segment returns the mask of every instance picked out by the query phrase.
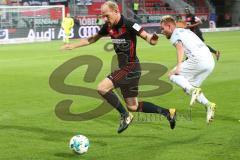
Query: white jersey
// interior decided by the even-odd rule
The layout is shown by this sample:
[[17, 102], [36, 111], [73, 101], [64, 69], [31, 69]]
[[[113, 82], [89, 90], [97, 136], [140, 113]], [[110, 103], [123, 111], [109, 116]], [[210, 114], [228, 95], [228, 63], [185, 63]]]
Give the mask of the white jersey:
[[196, 59], [203, 58], [207, 58], [210, 56], [212, 56], [210, 51], [206, 45], [204, 43], [196, 34], [191, 31], [187, 29], [180, 28], [176, 28], [172, 34], [170, 40], [173, 45], [174, 45], [179, 41], [181, 41], [183, 45], [184, 49], [185, 56], [191, 59], [193, 58]]

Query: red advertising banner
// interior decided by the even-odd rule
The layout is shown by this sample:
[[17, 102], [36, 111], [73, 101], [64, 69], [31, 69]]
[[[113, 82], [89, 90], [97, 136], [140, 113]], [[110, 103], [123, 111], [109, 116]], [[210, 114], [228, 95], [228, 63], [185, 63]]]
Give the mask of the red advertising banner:
[[[104, 3], [102, 2], [95, 2], [97, 3], [93, 3], [93, 4], [88, 6], [88, 15], [100, 15], [101, 13], [101, 5]], [[122, 11], [122, 7], [119, 3], [118, 6], [121, 13]]]

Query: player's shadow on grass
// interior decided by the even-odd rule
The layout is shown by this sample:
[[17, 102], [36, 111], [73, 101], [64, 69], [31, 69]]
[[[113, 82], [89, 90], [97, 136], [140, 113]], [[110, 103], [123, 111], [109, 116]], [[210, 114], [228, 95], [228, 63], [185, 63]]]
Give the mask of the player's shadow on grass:
[[[3, 130], [17, 130], [29, 132], [39, 134], [44, 134], [45, 136], [46, 137], [41, 137], [40, 139], [48, 141], [57, 141], [66, 140], [66, 137], [71, 137], [76, 134], [77, 134], [76, 132], [72, 132], [59, 130], [52, 130], [44, 128], [32, 127], [25, 126], [9, 125], [0, 125], [0, 131]], [[119, 136], [119, 134], [112, 134], [88, 133], [86, 132], [89, 137], [100, 138], [114, 138], [112, 137], [119, 138], [138, 138], [139, 136], [137, 135], [129, 135], [125, 134], [124, 136]], [[142, 138], [154, 139], [160, 137], [155, 136], [143, 135], [141, 135]], [[36, 137], [37, 138], [40, 136]], [[51, 137], [56, 137], [54, 138]], [[98, 143], [97, 141], [96, 143]]]
[[[0, 125], [0, 130], [16, 130], [28, 132], [39, 134], [43, 134], [47, 136], [39, 138], [45, 140], [50, 141], [58, 141], [63, 139], [69, 136], [70, 137], [75, 133], [73, 132], [72, 132], [56, 130], [45, 129], [36, 127], [21, 126], [13, 125]], [[51, 137], [56, 137], [54, 138]]]
[[[55, 153], [54, 156], [64, 158], [72, 158], [76, 157], [77, 154], [73, 153], [69, 153], [65, 152], [67, 153]], [[80, 155], [79, 154], [79, 156], [80, 156]]]
[[[44, 128], [32, 127], [27, 126], [9, 125], [0, 125], [0, 131], [5, 130], [16, 130], [20, 131], [33, 133], [37, 134], [36, 139], [40, 139], [46, 141], [58, 142], [62, 142], [64, 141], [68, 142], [69, 138], [76, 134], [76, 132], [63, 131], [59, 130], [53, 130]], [[137, 139], [142, 138], [152, 140], [159, 138], [158, 136], [142, 135], [133, 135], [130, 133], [131, 135], [128, 134], [120, 135], [116, 133], [117, 134], [109, 134], [91, 133], [87, 133], [88, 136], [92, 138], [91, 143], [95, 145], [104, 146], [108, 145], [107, 144], [107, 143], [100, 139], [116, 138], [125, 139], [127, 140], [129, 137], [130, 139], [135, 138]], [[70, 152], [70, 149], [69, 152], [63, 152], [53, 153], [54, 156], [58, 157], [67, 158], [71, 158], [76, 157], [76, 154]], [[39, 136], [39, 134], [43, 134], [45, 136]], [[81, 155], [79, 156], [83, 156], [85, 155]]]
[[[65, 159], [72, 158], [80, 158], [78, 159], [84, 158], [85, 160], [85, 158], [93, 160], [97, 159], [95, 160], [100, 159], [106, 159], [106, 157], [104, 156], [92, 157], [92, 155], [89, 156], [89, 154], [82, 154], [82, 155], [74, 153], [75, 152], [69, 153], [65, 152], [67, 153], [55, 153], [54, 156], [61, 158], [67, 158]], [[86, 155], [88, 156], [85, 156]]]

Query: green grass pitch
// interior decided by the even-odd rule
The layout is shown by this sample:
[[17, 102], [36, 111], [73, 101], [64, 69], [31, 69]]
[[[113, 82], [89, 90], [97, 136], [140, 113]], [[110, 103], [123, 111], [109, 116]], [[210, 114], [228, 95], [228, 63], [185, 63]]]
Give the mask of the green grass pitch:
[[[171, 160], [240, 160], [240, 140], [239, 136], [240, 130], [240, 104], [239, 100], [240, 92], [240, 45], [240, 31], [232, 32], [204, 33], [206, 43], [220, 50], [222, 54], [220, 61], [216, 63], [215, 70], [202, 86], [206, 96], [217, 104], [217, 108], [215, 120], [210, 126], [205, 123], [205, 109], [197, 103], [192, 110], [192, 120], [186, 118], [189, 114], [189, 108], [188, 104], [190, 99], [179, 87], [175, 86], [172, 91], [164, 95], [149, 97], [143, 99], [167, 107], [176, 107], [179, 115], [176, 128], [172, 130], [168, 127], [168, 122], [164, 119], [153, 118], [144, 114], [135, 114], [135, 119], [126, 131], [121, 134], [117, 134], [119, 119], [118, 113], [114, 110], [100, 117], [87, 121], [65, 121], [58, 118], [54, 112], [56, 104], [60, 101], [66, 99], [73, 99], [71, 113], [81, 113], [95, 108], [101, 101], [97, 99], [81, 96], [64, 94], [54, 91], [49, 85], [49, 78], [52, 72], [63, 63], [75, 57], [82, 55], [94, 55], [102, 60], [103, 66], [95, 82], [83, 82], [83, 75], [85, 74], [86, 66], [76, 69], [66, 78], [65, 83], [77, 86], [83, 86], [94, 89], [97, 85], [110, 71], [111, 59], [113, 52], [105, 52], [103, 47], [109, 40], [102, 39], [93, 45], [66, 52], [60, 52], [61, 41], [42, 43], [10, 45], [0, 45], [0, 52], [0, 141], [0, 160], [7, 160], [80, 160], [126, 160], [130, 159]], [[141, 62], [149, 62], [162, 64], [170, 69], [175, 65], [176, 61], [175, 49], [164, 37], [160, 37], [158, 46], [151, 46], [139, 39], [137, 48], [138, 56]], [[68, 147], [69, 139], [75, 134], [82, 134], [88, 137], [90, 141], [90, 147], [88, 153], [80, 156], [72, 153]], [[167, 78], [167, 73], [160, 78], [170, 83]]]

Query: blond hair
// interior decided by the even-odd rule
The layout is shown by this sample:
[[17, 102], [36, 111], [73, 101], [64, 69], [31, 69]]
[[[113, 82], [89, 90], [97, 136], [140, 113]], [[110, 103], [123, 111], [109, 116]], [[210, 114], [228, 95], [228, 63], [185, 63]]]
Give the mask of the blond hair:
[[163, 16], [160, 22], [160, 24], [165, 23], [171, 23], [175, 25], [176, 25], [175, 19], [171, 16], [169, 15], [165, 15], [167, 16]]
[[108, 1], [104, 3], [101, 7], [105, 6], [105, 5], [109, 7], [111, 10], [115, 11], [119, 11], [119, 9], [117, 3], [112, 1]]

